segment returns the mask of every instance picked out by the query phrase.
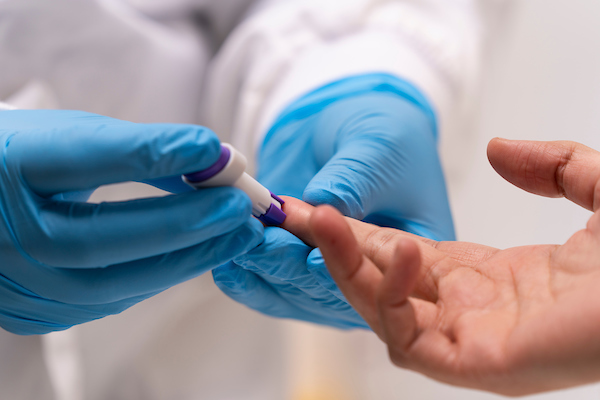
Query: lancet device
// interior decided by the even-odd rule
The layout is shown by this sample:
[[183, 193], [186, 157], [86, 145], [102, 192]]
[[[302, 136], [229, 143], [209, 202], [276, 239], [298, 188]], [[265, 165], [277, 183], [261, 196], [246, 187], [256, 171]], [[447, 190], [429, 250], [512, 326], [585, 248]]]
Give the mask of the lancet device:
[[270, 191], [245, 172], [247, 164], [247, 158], [231, 145], [226, 143], [222, 143], [220, 156], [216, 163], [204, 170], [188, 174], [182, 176], [183, 181], [194, 188], [200, 188], [226, 186], [232, 186], [243, 190], [250, 198], [252, 202], [252, 214], [258, 219], [266, 225], [273, 226], [279, 226], [284, 222], [286, 215], [281, 209], [282, 205], [284, 201]]

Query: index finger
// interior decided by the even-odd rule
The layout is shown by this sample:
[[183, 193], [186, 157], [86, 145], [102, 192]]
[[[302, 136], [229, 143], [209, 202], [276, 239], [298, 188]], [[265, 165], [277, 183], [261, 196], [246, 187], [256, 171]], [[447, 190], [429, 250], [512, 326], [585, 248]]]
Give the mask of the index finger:
[[[418, 246], [421, 257], [421, 278], [416, 286], [415, 295], [422, 298], [433, 301], [437, 298], [437, 283], [449, 267], [457, 264], [453, 263], [446, 263], [440, 262], [447, 258], [472, 268], [499, 250], [490, 247], [461, 242], [438, 242], [395, 229], [380, 227], [350, 218], [345, 218], [348, 226], [351, 230], [362, 253], [371, 260], [384, 272], [389, 259], [393, 258], [397, 242], [402, 238], [413, 239]], [[316, 247], [317, 242], [309, 223], [315, 207], [295, 198], [283, 197], [284, 201], [283, 210], [288, 215], [281, 227], [291, 232], [309, 245]]]
[[[422, 254], [422, 278], [417, 285], [416, 295], [434, 301], [437, 297], [437, 280], [441, 273], [441, 271], [430, 268], [446, 256], [432, 247], [427, 245], [426, 242], [434, 242], [402, 231], [380, 227], [349, 218], [344, 218], [346, 225], [338, 226], [337, 232], [341, 232], [345, 229], [350, 228], [352, 240], [347, 239], [346, 247], [351, 248], [353, 243], [357, 243], [358, 249], [383, 272], [388, 264], [395, 251], [395, 244], [398, 238], [403, 237], [418, 239], [416, 242]], [[287, 217], [281, 228], [288, 230], [310, 245], [315, 247], [320, 243], [319, 230], [327, 228], [327, 223], [315, 224], [312, 218], [316, 208], [297, 199], [284, 197], [285, 202], [283, 206]], [[347, 262], [350, 255], [343, 255]], [[331, 255], [328, 260], [335, 259]]]

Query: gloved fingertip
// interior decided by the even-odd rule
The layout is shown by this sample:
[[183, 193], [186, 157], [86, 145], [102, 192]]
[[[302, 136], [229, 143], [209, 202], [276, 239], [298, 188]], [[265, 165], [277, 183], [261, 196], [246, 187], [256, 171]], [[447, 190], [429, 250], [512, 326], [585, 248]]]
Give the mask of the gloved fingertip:
[[[303, 193], [302, 200], [314, 206], [323, 205], [331, 205], [344, 215], [359, 219], [361, 219], [365, 216], [364, 208], [360, 201], [359, 197], [355, 195], [352, 188], [343, 184], [337, 183], [334, 188], [331, 187], [326, 189], [317, 187], [314, 185], [309, 184]], [[330, 182], [329, 186], [333, 186], [335, 184]]]
[[255, 218], [250, 218], [248, 225], [249, 229], [249, 235], [251, 238], [249, 242], [248, 250], [252, 250], [264, 242], [265, 229], [263, 225], [260, 221]]
[[325, 268], [324, 259], [321, 252], [319, 248], [314, 248], [310, 253], [307, 258], [307, 264], [310, 270], [311, 267], [316, 268]]

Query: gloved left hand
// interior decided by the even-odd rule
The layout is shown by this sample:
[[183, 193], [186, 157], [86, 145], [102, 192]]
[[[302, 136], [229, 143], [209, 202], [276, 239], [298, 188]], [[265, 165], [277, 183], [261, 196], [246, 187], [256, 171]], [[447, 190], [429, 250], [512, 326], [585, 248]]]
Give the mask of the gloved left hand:
[[197, 276], [256, 246], [262, 238], [263, 226], [251, 216], [251, 201], [242, 191], [232, 188], [214, 188], [161, 197], [97, 204], [81, 202], [88, 190], [105, 184], [167, 177], [204, 169], [218, 160], [220, 149], [218, 138], [208, 129], [192, 125], [157, 124], [137, 124], [77, 111], [0, 111], [0, 327], [17, 334], [37, 334], [66, 329], [70, 326], [117, 313], [169, 287]]
[[[408, 82], [386, 74], [371, 74], [344, 79], [323, 87], [298, 100], [284, 111], [267, 134], [259, 158], [259, 181], [275, 193], [300, 198], [314, 205], [331, 204], [348, 216], [384, 226], [393, 227], [437, 240], [453, 240], [455, 236], [443, 175], [436, 147], [437, 129], [435, 115], [427, 100]], [[348, 311], [346, 301], [329, 275], [318, 249], [313, 250], [276, 228], [266, 228], [264, 242], [257, 248], [235, 259], [229, 265], [213, 270], [214, 281], [231, 298], [268, 315], [298, 319], [347, 328], [367, 325], [356, 313]]]

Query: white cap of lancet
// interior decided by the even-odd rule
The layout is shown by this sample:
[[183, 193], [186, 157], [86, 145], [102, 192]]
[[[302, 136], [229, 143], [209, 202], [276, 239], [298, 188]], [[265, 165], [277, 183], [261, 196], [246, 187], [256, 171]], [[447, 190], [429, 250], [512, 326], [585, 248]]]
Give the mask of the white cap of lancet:
[[183, 175], [183, 181], [195, 188], [200, 188], [226, 186], [231, 186], [236, 187], [242, 190], [249, 196], [252, 201], [252, 209], [253, 215], [267, 225], [281, 225], [286, 217], [285, 213], [280, 209], [284, 201], [272, 193], [244, 171], [247, 165], [247, 158], [242, 154], [229, 144], [223, 143], [221, 146], [221, 153], [217, 162], [205, 170]]

